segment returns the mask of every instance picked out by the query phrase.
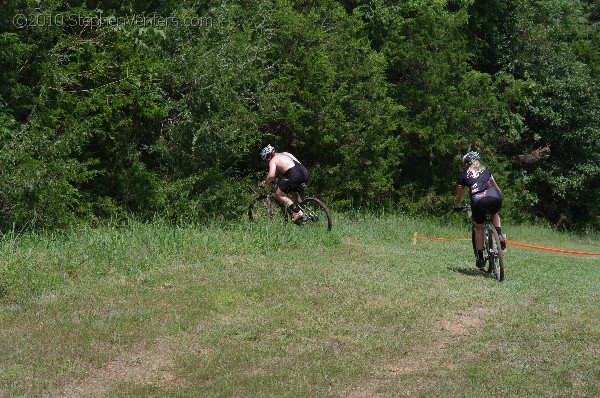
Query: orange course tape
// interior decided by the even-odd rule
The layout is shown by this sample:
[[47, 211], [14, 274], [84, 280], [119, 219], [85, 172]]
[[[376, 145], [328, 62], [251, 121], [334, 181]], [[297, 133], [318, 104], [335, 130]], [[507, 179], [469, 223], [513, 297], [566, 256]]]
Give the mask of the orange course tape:
[[[508, 244], [535, 249], [562, 253], [569, 254], [583, 255], [594, 256], [600, 256], [600, 253], [584, 252], [578, 251], [574, 251], [559, 249], [545, 247], [533, 245], [512, 241], [507, 240], [506, 243]], [[415, 232], [413, 236], [413, 244], [416, 244], [417, 239], [434, 240], [466, 240], [470, 241], [470, 238], [444, 238], [434, 237], [420, 236]]]
[[593, 256], [600, 256], [600, 253], [574, 251], [559, 249], [545, 247], [532, 245], [518, 242], [510, 241], [506, 240], [507, 244], [509, 244], [519, 246], [536, 249], [541, 250], [556, 252], [558, 252], [568, 254], [584, 255]]

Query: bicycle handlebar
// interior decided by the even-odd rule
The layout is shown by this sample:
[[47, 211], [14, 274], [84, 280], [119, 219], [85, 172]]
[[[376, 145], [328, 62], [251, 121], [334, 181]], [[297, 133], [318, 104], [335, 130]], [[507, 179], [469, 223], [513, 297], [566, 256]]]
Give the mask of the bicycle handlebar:
[[454, 208], [458, 211], [462, 211], [466, 212], [469, 216], [470, 218], [472, 215], [471, 206], [469, 205], [464, 205]]

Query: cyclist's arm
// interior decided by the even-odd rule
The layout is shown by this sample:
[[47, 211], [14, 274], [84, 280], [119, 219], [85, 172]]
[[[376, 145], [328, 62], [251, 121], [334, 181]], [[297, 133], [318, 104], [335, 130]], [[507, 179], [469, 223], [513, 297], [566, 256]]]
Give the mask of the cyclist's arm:
[[464, 189], [465, 188], [461, 186], [457, 186], [456, 196], [455, 197], [454, 202], [454, 206], [455, 208], [460, 206], [462, 199]]
[[492, 177], [491, 182], [492, 186], [496, 189], [497, 189], [500, 194], [502, 194], [502, 193], [498, 185], [494, 179]]
[[275, 179], [276, 173], [276, 163], [275, 159], [272, 159], [269, 164], [269, 170], [267, 176], [262, 184], [266, 185], [270, 183]]

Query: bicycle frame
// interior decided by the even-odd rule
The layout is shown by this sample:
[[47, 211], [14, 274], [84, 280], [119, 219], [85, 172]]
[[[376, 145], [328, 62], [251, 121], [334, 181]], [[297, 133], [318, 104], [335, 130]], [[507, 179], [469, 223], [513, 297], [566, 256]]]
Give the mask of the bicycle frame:
[[[501, 249], [499, 236], [491, 220], [493, 214], [486, 210], [483, 231], [483, 248], [485, 261], [489, 264], [488, 267], [487, 273], [493, 273], [494, 278], [501, 282], [504, 278], [504, 258], [502, 249]], [[475, 258], [477, 256], [477, 250], [475, 240], [475, 223], [472, 226], [472, 244]], [[467, 205], [462, 207], [468, 214], [471, 218], [472, 214], [470, 205]]]
[[[325, 204], [320, 199], [313, 197], [309, 197], [302, 199], [301, 195], [305, 189], [301, 189], [301, 192], [293, 192], [287, 195], [290, 199], [298, 204], [303, 213], [302, 217], [294, 223], [298, 225], [313, 224], [326, 225], [328, 232], [332, 227], [332, 222], [329, 210]], [[288, 207], [280, 202], [274, 190], [267, 193], [261, 193], [256, 195], [248, 210], [248, 219], [254, 222], [254, 211], [257, 202], [266, 201], [267, 205], [262, 208], [266, 210], [268, 218], [272, 219], [276, 218], [276, 212], [282, 212], [286, 222], [290, 220], [291, 216], [288, 211]]]

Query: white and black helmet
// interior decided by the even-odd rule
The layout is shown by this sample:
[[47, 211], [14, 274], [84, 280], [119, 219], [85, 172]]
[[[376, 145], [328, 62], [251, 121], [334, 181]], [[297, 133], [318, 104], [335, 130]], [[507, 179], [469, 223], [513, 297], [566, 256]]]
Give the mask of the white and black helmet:
[[469, 166], [471, 165], [473, 161], [481, 159], [479, 153], [474, 151], [470, 151], [463, 156], [462, 161], [465, 165]]
[[269, 154], [271, 154], [275, 152], [275, 148], [271, 145], [270, 144], [263, 148], [261, 152], [261, 156], [262, 160], [265, 160]]

